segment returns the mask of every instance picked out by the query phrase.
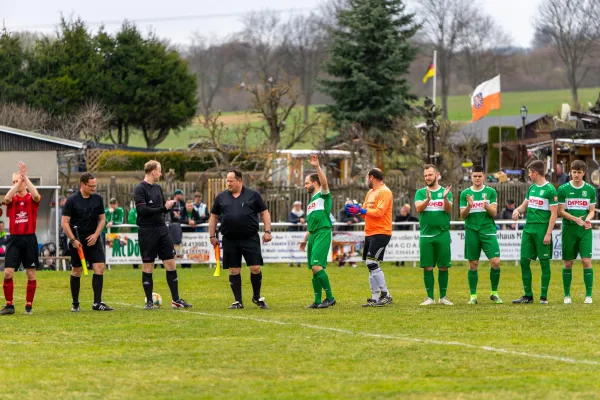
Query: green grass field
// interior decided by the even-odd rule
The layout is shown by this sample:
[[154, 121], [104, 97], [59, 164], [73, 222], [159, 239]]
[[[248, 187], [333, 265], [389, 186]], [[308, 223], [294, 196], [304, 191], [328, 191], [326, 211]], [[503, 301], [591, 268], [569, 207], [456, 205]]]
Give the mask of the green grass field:
[[[245, 310], [227, 310], [232, 300], [227, 275], [212, 277], [213, 270], [203, 267], [179, 270], [181, 296], [195, 306], [189, 311], [165, 309], [144, 311], [140, 271], [121, 265], [106, 273], [104, 300], [117, 309], [113, 313], [91, 311], [91, 277], [82, 278], [82, 312], [70, 313], [69, 272], [39, 272], [34, 315], [23, 315], [25, 273], [15, 274], [16, 315], [3, 317], [0, 326], [2, 337], [0, 353], [3, 364], [1, 399], [197, 399], [201, 398], [272, 399], [376, 399], [391, 398], [414, 399], [536, 399], [595, 398], [600, 392], [600, 382], [595, 378], [600, 368], [600, 341], [597, 320], [600, 297], [595, 305], [584, 305], [581, 267], [576, 267], [573, 282], [573, 305], [563, 305], [560, 265], [554, 261], [549, 306], [508, 304], [521, 294], [520, 269], [512, 263], [504, 263], [499, 292], [507, 304], [495, 305], [486, 299], [489, 292], [489, 268], [481, 267], [479, 289], [480, 305], [468, 306], [467, 267], [458, 263], [451, 269], [448, 295], [457, 305], [420, 307], [424, 294], [421, 269], [409, 267], [397, 268], [386, 262], [384, 268], [395, 303], [383, 308], [360, 308], [369, 291], [366, 267], [328, 269], [338, 305], [326, 310], [303, 309], [313, 301], [309, 270], [278, 265], [264, 267], [263, 291], [271, 310], [260, 310], [250, 302], [251, 292], [247, 268], [243, 271]], [[169, 294], [163, 270], [155, 270], [155, 289], [168, 302]], [[539, 267], [534, 263], [534, 292], [539, 296]]]
[[[522, 105], [526, 105], [530, 114], [547, 113], [555, 114], [561, 107], [562, 103], [569, 102], [571, 98], [569, 90], [553, 90], [551, 91], [509, 92], [502, 93], [502, 107], [500, 111], [504, 116], [515, 115], [520, 115], [520, 109]], [[203, 136], [208, 137], [208, 132], [203, 126], [195, 124], [177, 132], [172, 133], [158, 147], [164, 149], [185, 149], [189, 143], [193, 143], [197, 137]], [[448, 97], [448, 104], [449, 120], [470, 122], [471, 116], [470, 95], [460, 95]], [[578, 90], [581, 104], [587, 109], [588, 102], [594, 103], [598, 97], [600, 88], [587, 88]], [[147, 147], [141, 133], [132, 133], [129, 144], [138, 147]], [[263, 133], [253, 133], [248, 138], [248, 146], [253, 147], [264, 141]], [[310, 137], [306, 142], [295, 144], [294, 149], [309, 149], [313, 147]], [[238, 115], [241, 113], [223, 113], [224, 118]], [[236, 135], [232, 131], [227, 136], [231, 142]], [[311, 114], [315, 113], [318, 106], [311, 106]], [[498, 115], [499, 111], [494, 111], [489, 115], [494, 116]], [[436, 100], [441, 106], [441, 97]], [[298, 108], [296, 112], [302, 113], [302, 109]], [[254, 126], [262, 122], [253, 122]]]

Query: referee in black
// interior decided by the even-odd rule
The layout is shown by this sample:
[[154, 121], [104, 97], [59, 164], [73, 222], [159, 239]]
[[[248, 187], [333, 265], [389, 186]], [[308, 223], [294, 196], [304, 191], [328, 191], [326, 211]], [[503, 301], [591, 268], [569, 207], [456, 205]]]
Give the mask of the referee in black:
[[94, 294], [93, 311], [110, 311], [114, 310], [102, 301], [103, 277], [105, 266], [105, 255], [102, 241], [100, 236], [105, 224], [105, 211], [102, 197], [95, 193], [97, 186], [95, 177], [91, 173], [85, 172], [80, 178], [80, 191], [68, 197], [62, 211], [61, 225], [69, 241], [72, 269], [70, 282], [73, 304], [71, 312], [80, 312], [79, 300], [80, 284], [82, 269], [82, 262], [78, 253], [78, 248], [82, 248], [86, 260], [90, 262], [93, 268], [92, 286]]
[[229, 281], [236, 301], [228, 308], [233, 309], [244, 308], [242, 299], [241, 266], [242, 256], [251, 271], [251, 282], [253, 290], [252, 302], [262, 309], [269, 309], [264, 298], [260, 294], [262, 278], [261, 267], [263, 263], [259, 233], [259, 213], [264, 223], [265, 231], [262, 242], [271, 242], [271, 223], [270, 214], [262, 198], [258, 192], [243, 186], [242, 173], [237, 170], [229, 170], [226, 179], [228, 189], [217, 195], [211, 210], [209, 225], [209, 234], [211, 243], [214, 247], [218, 242], [215, 232], [218, 220], [221, 224], [219, 230], [222, 234], [223, 255], [223, 269], [229, 269]]
[[175, 249], [169, 230], [165, 222], [165, 216], [174, 205], [174, 200], [165, 201], [162, 189], [157, 183], [162, 175], [161, 164], [153, 159], [144, 164], [145, 179], [134, 188], [134, 199], [137, 211], [138, 239], [143, 265], [142, 282], [147, 301], [144, 309], [149, 310], [154, 308], [152, 300], [154, 263], [157, 256], [162, 260], [166, 270], [166, 278], [172, 297], [172, 305], [173, 309], [193, 307], [192, 305], [180, 298], [178, 292], [178, 282], [175, 259]]

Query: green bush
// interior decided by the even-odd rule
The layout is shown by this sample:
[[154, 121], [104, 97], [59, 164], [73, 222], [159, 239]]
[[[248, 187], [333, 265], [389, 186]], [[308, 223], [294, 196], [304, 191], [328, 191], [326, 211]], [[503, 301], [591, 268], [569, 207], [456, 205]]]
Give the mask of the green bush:
[[[144, 164], [151, 159], [156, 160], [161, 163], [163, 172], [166, 172], [173, 168], [179, 179], [183, 179], [186, 172], [202, 172], [215, 167], [212, 157], [208, 154], [204, 153], [167, 151], [152, 153], [117, 150], [110, 150], [101, 154], [98, 163], [98, 171], [140, 171], [144, 169]], [[229, 161], [233, 160], [239, 153], [239, 151], [231, 151], [229, 154]], [[245, 169], [254, 169], [256, 162], [245, 165]], [[243, 156], [237, 159], [239, 162], [248, 160]]]
[[[487, 164], [487, 173], [493, 173], [499, 171], [500, 168], [499, 163], [499, 149], [494, 147], [494, 144], [498, 143], [499, 139], [499, 126], [493, 126], [488, 129], [488, 145]], [[508, 141], [513, 141], [517, 140], [517, 128], [510, 126], [502, 126], [502, 134], [503, 142]]]
[[210, 155], [187, 152], [161, 152], [153, 153], [122, 151], [122, 150], [105, 151], [99, 158], [98, 167], [98, 171], [139, 171], [144, 169], [144, 164], [151, 159], [155, 159], [161, 163], [163, 172], [173, 169], [176, 173], [178, 178], [182, 179], [186, 171], [198, 171], [203, 172], [215, 166]]

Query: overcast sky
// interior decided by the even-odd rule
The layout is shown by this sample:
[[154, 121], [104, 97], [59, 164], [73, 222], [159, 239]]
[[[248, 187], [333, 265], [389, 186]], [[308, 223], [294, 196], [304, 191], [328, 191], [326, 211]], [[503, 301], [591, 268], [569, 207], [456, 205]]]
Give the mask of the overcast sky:
[[[50, 33], [62, 13], [67, 16], [80, 16], [89, 24], [90, 28], [96, 29], [99, 22], [104, 21], [108, 31], [117, 30], [123, 18], [136, 21], [137, 25], [144, 30], [153, 29], [160, 37], [169, 38], [173, 43], [189, 44], [193, 31], [206, 36], [224, 36], [240, 29], [240, 13], [267, 8], [281, 10], [296, 9], [295, 13], [304, 13], [311, 9], [315, 9], [325, 0], [166, 0], [105, 0], [97, 1], [75, 0], [0, 0], [0, 19], [10, 31], [23, 29]], [[533, 36], [532, 19], [540, 0], [479, 0], [485, 11], [495, 17], [504, 29], [512, 37], [514, 46], [529, 47]], [[186, 17], [175, 21], [173, 17]]]

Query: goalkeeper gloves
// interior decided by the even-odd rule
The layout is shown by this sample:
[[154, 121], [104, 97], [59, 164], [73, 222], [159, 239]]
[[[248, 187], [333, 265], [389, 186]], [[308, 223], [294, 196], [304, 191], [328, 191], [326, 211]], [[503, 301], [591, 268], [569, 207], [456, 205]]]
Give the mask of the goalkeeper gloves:
[[345, 206], [345, 210], [348, 214], [353, 215], [361, 214], [362, 215], [366, 215], [367, 211], [367, 210], [363, 208], [356, 204], [348, 204]]

